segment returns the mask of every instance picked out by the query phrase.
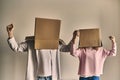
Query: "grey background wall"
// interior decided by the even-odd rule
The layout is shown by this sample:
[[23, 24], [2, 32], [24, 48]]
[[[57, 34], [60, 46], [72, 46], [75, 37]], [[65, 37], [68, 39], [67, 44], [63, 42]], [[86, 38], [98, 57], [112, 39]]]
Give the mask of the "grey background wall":
[[[97, 27], [101, 28], [102, 36], [102, 40], [105, 48], [110, 49], [111, 44], [108, 38], [109, 35], [115, 35], [117, 43], [118, 49], [117, 54], [119, 54], [115, 57], [109, 57], [106, 61], [104, 67], [104, 75], [101, 76], [101, 80], [120, 80], [120, 53], [120, 49], [119, 51], [120, 45], [120, 0], [0, 0], [0, 80], [24, 80], [25, 76], [26, 65], [27, 57], [27, 53], [21, 54], [17, 54], [12, 51], [11, 50], [8, 46], [7, 41], [6, 25], [13, 23], [15, 27], [15, 29], [14, 33], [16, 38], [18, 42], [24, 41], [25, 36], [34, 35], [34, 33], [35, 17], [50, 18], [56, 19], [60, 19], [62, 20], [61, 27], [60, 38], [62, 38], [67, 44], [72, 37], [72, 32], [77, 29], [84, 28], [92, 28]], [[78, 59], [73, 57], [68, 54], [70, 53], [61, 53], [61, 65], [62, 79], [65, 80], [74, 80], [72, 79], [78, 80], [77, 69], [78, 71]]]

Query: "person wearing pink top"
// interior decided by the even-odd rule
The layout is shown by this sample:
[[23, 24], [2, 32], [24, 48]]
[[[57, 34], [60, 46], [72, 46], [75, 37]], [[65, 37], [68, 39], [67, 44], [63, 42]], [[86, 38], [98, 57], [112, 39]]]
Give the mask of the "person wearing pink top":
[[104, 49], [101, 45], [101, 47], [91, 47], [81, 48], [77, 48], [76, 49], [75, 44], [79, 44], [75, 42], [77, 41], [76, 40], [80, 33], [79, 34], [79, 30], [78, 32], [77, 30], [73, 32], [73, 37], [71, 41], [71, 47], [70, 54], [75, 57], [78, 57], [79, 59], [79, 66], [78, 75], [80, 75], [79, 80], [100, 80], [100, 75], [103, 74], [103, 69], [104, 63], [107, 57], [110, 56], [116, 56], [116, 49], [117, 51], [116, 47], [117, 49], [115, 38], [114, 36], [109, 36], [110, 41], [111, 39], [112, 46], [111, 50]]

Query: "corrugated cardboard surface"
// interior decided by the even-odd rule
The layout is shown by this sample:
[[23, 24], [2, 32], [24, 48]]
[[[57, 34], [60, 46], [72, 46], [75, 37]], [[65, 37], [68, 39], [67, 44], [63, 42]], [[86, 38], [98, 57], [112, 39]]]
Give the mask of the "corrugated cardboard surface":
[[59, 39], [60, 25], [61, 21], [60, 20], [52, 19], [40, 18], [36, 18], [35, 21], [35, 49], [57, 49], [58, 47]]
[[100, 35], [100, 31], [97, 27], [97, 29], [80, 29], [80, 43], [79, 47], [96, 47], [101, 46], [101, 40]]

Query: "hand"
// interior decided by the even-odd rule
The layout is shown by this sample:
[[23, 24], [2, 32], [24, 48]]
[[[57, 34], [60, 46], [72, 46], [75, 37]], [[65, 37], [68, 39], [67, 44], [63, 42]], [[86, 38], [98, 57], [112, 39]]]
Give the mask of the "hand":
[[115, 37], [113, 36], [109, 36], [109, 39], [113, 42], [115, 42]]
[[80, 33], [79, 30], [75, 30], [73, 33], [73, 38], [79, 37]]
[[6, 28], [8, 33], [8, 37], [11, 38], [13, 37], [13, 31], [14, 29], [13, 24], [9, 24]]
[[9, 32], [13, 31], [13, 24], [10, 24], [6, 27], [7, 31], [8, 32]]
[[75, 40], [77, 36], [78, 38], [80, 34], [79, 30], [75, 30], [73, 33], [73, 35], [72, 42], [75, 43]]

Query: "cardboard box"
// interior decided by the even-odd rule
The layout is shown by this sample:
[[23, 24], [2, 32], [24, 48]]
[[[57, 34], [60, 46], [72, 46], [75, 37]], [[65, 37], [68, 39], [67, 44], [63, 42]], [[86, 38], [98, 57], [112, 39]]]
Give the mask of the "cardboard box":
[[79, 47], [96, 47], [101, 46], [101, 41], [100, 30], [97, 28], [93, 29], [80, 29], [80, 42]]
[[35, 21], [35, 49], [57, 49], [58, 48], [59, 40], [60, 27], [61, 21], [60, 20], [52, 19], [40, 18], [36, 18]]

